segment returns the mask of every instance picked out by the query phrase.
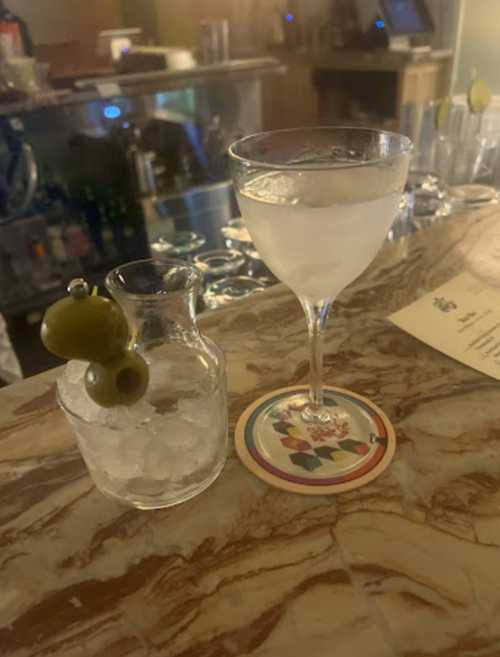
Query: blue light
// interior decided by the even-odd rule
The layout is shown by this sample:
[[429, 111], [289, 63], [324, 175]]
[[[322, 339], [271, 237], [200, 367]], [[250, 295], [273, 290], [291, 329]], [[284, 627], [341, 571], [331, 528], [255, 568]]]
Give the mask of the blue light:
[[120, 107], [116, 105], [109, 105], [104, 108], [103, 113], [105, 118], [109, 120], [114, 120], [120, 118], [122, 114], [122, 111]]
[[286, 14], [285, 18], [287, 22], [292, 22], [296, 19], [295, 18], [294, 14], [290, 13], [289, 13], [287, 14]]
[[375, 21], [375, 25], [377, 29], [382, 29], [385, 27], [385, 23], [384, 20], [380, 19], [378, 19]]

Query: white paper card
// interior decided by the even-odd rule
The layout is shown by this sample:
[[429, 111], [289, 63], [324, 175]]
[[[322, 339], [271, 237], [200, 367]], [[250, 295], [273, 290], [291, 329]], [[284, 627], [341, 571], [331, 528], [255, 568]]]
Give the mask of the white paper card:
[[492, 287], [465, 272], [413, 303], [390, 316], [389, 320], [413, 336], [454, 359], [500, 381], [500, 290]]

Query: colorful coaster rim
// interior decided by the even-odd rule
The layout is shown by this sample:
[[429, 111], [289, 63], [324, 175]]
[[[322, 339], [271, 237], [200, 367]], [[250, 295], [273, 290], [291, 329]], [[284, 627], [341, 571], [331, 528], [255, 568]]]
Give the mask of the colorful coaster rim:
[[330, 391], [361, 407], [376, 425], [383, 442], [368, 462], [362, 464], [356, 471], [336, 477], [315, 480], [293, 475], [280, 469], [264, 459], [254, 445], [252, 429], [261, 413], [276, 402], [292, 393], [307, 393], [309, 388], [302, 386], [292, 386], [279, 389], [261, 397], [248, 407], [238, 420], [235, 430], [235, 449], [244, 466], [263, 481], [274, 487], [290, 492], [308, 495], [327, 495], [350, 491], [361, 487], [377, 478], [388, 466], [394, 457], [396, 446], [396, 436], [394, 428], [388, 417], [375, 403], [364, 397], [346, 389], [325, 385], [325, 390]]

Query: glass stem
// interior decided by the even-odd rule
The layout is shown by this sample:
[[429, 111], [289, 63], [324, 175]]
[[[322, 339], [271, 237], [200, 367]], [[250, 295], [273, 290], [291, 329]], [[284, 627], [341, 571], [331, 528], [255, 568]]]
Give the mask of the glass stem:
[[308, 422], [317, 422], [324, 423], [329, 421], [330, 417], [328, 412], [324, 407], [323, 387], [322, 382], [323, 356], [323, 340], [329, 312], [331, 307], [331, 301], [326, 301], [315, 303], [305, 300], [300, 300], [306, 315], [309, 336], [310, 350], [310, 403], [304, 411], [302, 415], [303, 419]]

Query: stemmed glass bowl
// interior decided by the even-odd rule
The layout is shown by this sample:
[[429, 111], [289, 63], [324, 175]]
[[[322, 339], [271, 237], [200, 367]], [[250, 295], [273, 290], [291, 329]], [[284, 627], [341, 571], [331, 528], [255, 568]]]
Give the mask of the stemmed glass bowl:
[[[277, 477], [322, 480], [322, 472], [328, 470], [329, 475], [350, 472], [363, 467], [372, 454], [375, 436], [380, 438], [376, 425], [371, 420], [371, 406], [363, 407], [358, 398], [322, 385], [323, 337], [331, 305], [336, 296], [368, 266], [379, 250], [396, 215], [408, 174], [411, 144], [407, 137], [379, 130], [359, 128], [327, 127], [283, 130], [252, 135], [235, 142], [229, 149], [233, 177], [240, 209], [256, 248], [269, 269], [296, 294], [305, 312], [310, 340], [310, 390], [288, 389], [270, 397], [259, 407], [252, 410], [250, 430], [250, 416], [246, 417], [246, 447], [269, 472], [277, 470]], [[336, 451], [345, 452], [346, 440], [360, 442], [347, 458], [322, 458]]]

